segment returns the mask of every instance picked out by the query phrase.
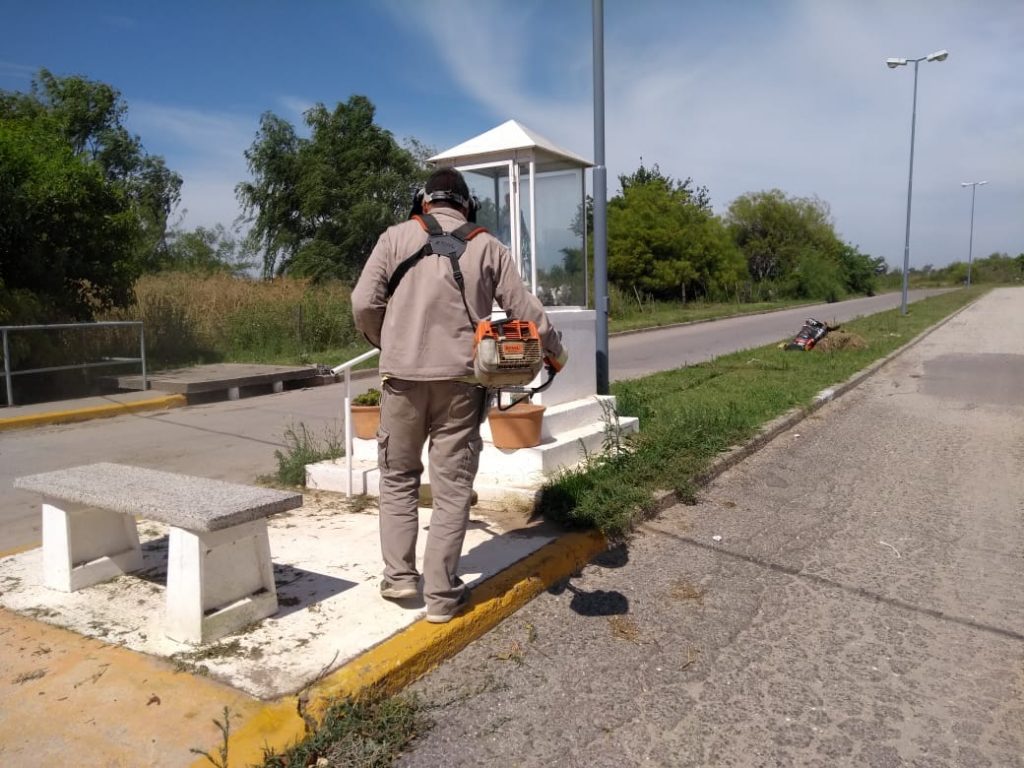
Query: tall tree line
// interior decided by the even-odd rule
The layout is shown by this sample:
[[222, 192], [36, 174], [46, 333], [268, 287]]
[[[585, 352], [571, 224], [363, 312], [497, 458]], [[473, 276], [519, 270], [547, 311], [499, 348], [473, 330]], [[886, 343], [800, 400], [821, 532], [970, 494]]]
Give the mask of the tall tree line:
[[[170, 269], [238, 271], [251, 256], [265, 279], [284, 275], [353, 282], [380, 232], [407, 215], [412, 190], [423, 182], [431, 149], [412, 138], [401, 144], [377, 122], [373, 103], [357, 94], [331, 108], [318, 103], [303, 115], [304, 133], [272, 111], [263, 115], [252, 144], [244, 153], [251, 176], [235, 187], [249, 231], [239, 240], [221, 226], [181, 232], [168, 225], [179, 200], [183, 180], [124, 127], [127, 104], [115, 87], [78, 76], [59, 77], [43, 69], [26, 93], [0, 91], [0, 321], [87, 318], [100, 309], [129, 301], [133, 282], [142, 273]], [[622, 290], [664, 299], [805, 297], [834, 300], [851, 293], [870, 293], [886, 265], [838, 237], [827, 203], [816, 198], [793, 197], [777, 189], [747, 193], [733, 201], [722, 215], [714, 214], [709, 190], [690, 179], [677, 180], [641, 163], [637, 170], [619, 177], [620, 189], [610, 201], [608, 213], [609, 279]], [[571, 229], [592, 231], [592, 201], [587, 200]], [[566, 252], [566, 271], [582, 269], [582, 252]], [[1001, 267], [981, 271], [981, 275], [1014, 273]]]

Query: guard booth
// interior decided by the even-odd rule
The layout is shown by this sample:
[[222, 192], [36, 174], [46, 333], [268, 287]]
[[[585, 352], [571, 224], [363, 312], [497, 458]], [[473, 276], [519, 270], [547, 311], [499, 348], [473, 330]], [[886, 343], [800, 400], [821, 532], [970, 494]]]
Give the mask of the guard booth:
[[580, 156], [562, 148], [512, 119], [429, 159], [434, 167], [454, 167], [464, 174], [470, 189], [480, 202], [476, 221], [496, 236], [516, 255], [522, 280], [547, 308], [552, 321], [561, 332], [570, 354], [569, 368], [561, 373], [551, 388], [535, 397], [535, 401], [551, 405], [593, 395], [596, 391], [595, 345], [595, 312], [587, 309], [589, 284], [585, 208], [585, 171], [594, 164]]
[[[539, 297], [569, 352], [569, 361], [548, 389], [533, 396], [532, 403], [544, 406], [541, 443], [533, 447], [500, 448], [494, 444], [488, 418], [480, 427], [484, 443], [474, 487], [479, 499], [499, 502], [513, 496], [516, 510], [524, 500], [532, 510], [544, 480], [565, 467], [571, 467], [604, 450], [609, 435], [638, 432], [639, 419], [616, 414], [614, 397], [596, 394], [596, 318], [594, 310], [587, 309], [588, 289], [584, 172], [593, 165], [512, 120], [429, 159], [433, 167], [457, 167], [480, 202], [476, 220], [501, 240], [517, 258], [520, 274], [530, 291]], [[378, 441], [355, 439], [344, 472], [333, 460], [307, 466], [307, 487], [334, 491], [378, 494]], [[537, 387], [547, 377], [543, 371], [530, 386]], [[424, 465], [430, 458], [425, 448]]]

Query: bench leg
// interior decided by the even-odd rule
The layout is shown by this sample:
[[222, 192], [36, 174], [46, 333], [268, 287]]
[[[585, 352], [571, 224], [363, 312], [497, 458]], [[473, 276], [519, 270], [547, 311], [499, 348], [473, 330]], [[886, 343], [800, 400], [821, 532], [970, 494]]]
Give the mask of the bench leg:
[[143, 564], [141, 550], [134, 518], [129, 515], [62, 502], [47, 500], [42, 504], [43, 550], [43, 581], [48, 588], [70, 592], [111, 579], [121, 574], [141, 569]]
[[170, 528], [168, 557], [166, 634], [176, 641], [197, 644], [208, 643], [277, 612], [277, 599], [265, 518], [214, 532], [195, 532], [174, 527]]
[[240, 399], [240, 387], [231, 387], [227, 389], [228, 395], [228, 399], [234, 401]]
[[284, 391], [284, 384], [283, 380], [275, 380], [272, 384], [272, 393], [280, 393]]

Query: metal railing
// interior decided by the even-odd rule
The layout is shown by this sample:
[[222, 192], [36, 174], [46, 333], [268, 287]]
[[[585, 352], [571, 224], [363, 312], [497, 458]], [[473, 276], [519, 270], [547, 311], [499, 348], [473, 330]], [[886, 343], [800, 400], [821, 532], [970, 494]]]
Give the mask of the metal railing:
[[[142, 391], [148, 388], [146, 368], [144, 330], [142, 321], [106, 321], [104, 322], [52, 324], [44, 325], [30, 325], [0, 326], [0, 334], [2, 340], [7, 406], [14, 406], [12, 380], [14, 376], [59, 371], [141, 363]], [[139, 344], [140, 354], [139, 358], [121, 357], [109, 357], [97, 362], [19, 370], [12, 370], [9, 341], [9, 332], [76, 329], [81, 330], [102, 327], [124, 327], [127, 326], [137, 326], [139, 330]]]
[[379, 349], [372, 349], [332, 369], [332, 374], [336, 376], [344, 372], [345, 393], [343, 409], [345, 420], [345, 436], [344, 434], [347, 474], [347, 497], [352, 498], [353, 476], [353, 439], [351, 417], [351, 370], [356, 365], [370, 359], [379, 354]]

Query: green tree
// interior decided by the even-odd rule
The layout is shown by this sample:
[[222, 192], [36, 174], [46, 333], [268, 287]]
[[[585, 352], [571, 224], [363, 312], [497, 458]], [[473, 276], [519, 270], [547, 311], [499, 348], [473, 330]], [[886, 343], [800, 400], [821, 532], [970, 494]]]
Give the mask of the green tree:
[[33, 81], [30, 93], [0, 91], [0, 252], [3, 256], [0, 274], [8, 290], [24, 289], [38, 293], [46, 313], [87, 319], [92, 309], [127, 300], [134, 276], [158, 263], [165, 245], [167, 221], [180, 196], [181, 178], [167, 168], [162, 158], [146, 154], [138, 137], [130, 134], [122, 124], [128, 106], [114, 87], [77, 76], [58, 77], [43, 68]]
[[875, 291], [876, 274], [885, 273], [884, 260], [862, 253], [854, 246], [843, 242], [835, 231], [828, 204], [817, 198], [789, 197], [779, 189], [744, 194], [731, 203], [725, 218], [731, 236], [744, 255], [750, 275], [756, 281], [780, 287], [783, 292], [795, 297], [836, 300], [849, 291], [871, 295]]
[[301, 139], [289, 122], [268, 112], [264, 115], [255, 141], [245, 154], [254, 181], [240, 183], [235, 189], [252, 226], [249, 245], [262, 255], [264, 276], [288, 274], [322, 280], [334, 277], [353, 282], [382, 230], [407, 216], [413, 188], [427, 176], [420, 156], [428, 150], [418, 143], [411, 144], [417, 155], [398, 145], [390, 132], [374, 124], [375, 108], [366, 97], [356, 95], [329, 111], [319, 103], [303, 115], [311, 137]]
[[656, 166], [652, 172], [642, 166], [636, 173], [621, 177], [622, 193], [610, 201], [608, 212], [608, 267], [610, 280], [625, 291], [637, 290], [659, 297], [685, 298], [713, 293], [746, 278], [742, 256], [731, 240], [721, 221], [711, 213], [709, 199], [704, 188], [692, 189], [692, 181], [677, 182], [661, 174]]
[[101, 167], [75, 154], [55, 121], [49, 119], [13, 120], [0, 117], [0, 279], [10, 292], [29, 292], [37, 297], [38, 316], [19, 320], [89, 319], [94, 308], [127, 302], [135, 274], [134, 257], [138, 239], [137, 224], [123, 190], [106, 182]]
[[[710, 193], [706, 186], [695, 187], [691, 177], [680, 182], [661, 172], [657, 163], [651, 168], [645, 167], [642, 162], [639, 168], [631, 174], [621, 174], [618, 178], [623, 196], [631, 187], [648, 185], [653, 183], [664, 186], [680, 197], [685, 198], [692, 204], [709, 213], [712, 211]], [[589, 212], [590, 216], [590, 224], [592, 229], [592, 207]]]
[[876, 276], [881, 266], [884, 270], [884, 259], [874, 258], [867, 254], [862, 253], [857, 247], [847, 243], [840, 242], [836, 252], [841, 270], [842, 281], [846, 289], [854, 293], [869, 295], [874, 295], [876, 284]]
[[240, 274], [251, 268], [253, 264], [247, 261], [236, 238], [231, 235], [221, 223], [211, 228], [199, 226], [191, 230], [172, 230], [168, 235], [168, 243], [165, 256], [160, 265], [162, 270], [195, 272], [209, 274], [220, 272]]

